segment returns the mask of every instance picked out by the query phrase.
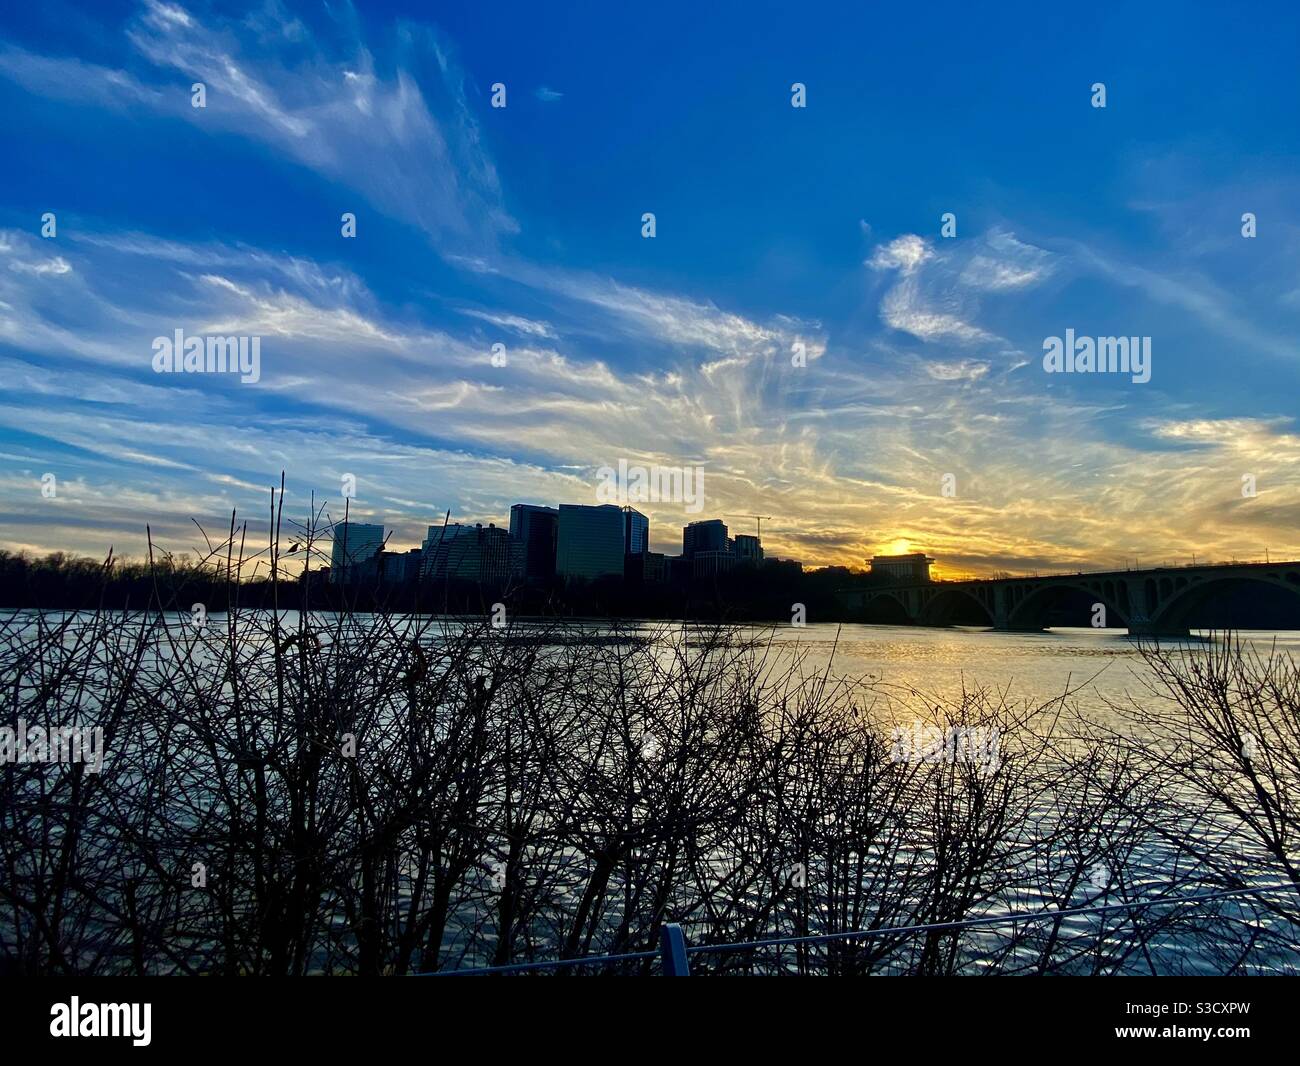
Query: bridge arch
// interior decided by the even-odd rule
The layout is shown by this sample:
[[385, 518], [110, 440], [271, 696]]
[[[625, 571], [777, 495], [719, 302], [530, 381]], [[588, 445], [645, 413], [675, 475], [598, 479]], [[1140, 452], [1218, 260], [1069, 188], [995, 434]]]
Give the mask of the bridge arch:
[[[1158, 631], [1176, 632], [1200, 626], [1196, 621], [1196, 613], [1212, 600], [1234, 590], [1257, 590], [1262, 586], [1283, 594], [1290, 593], [1297, 599], [1297, 615], [1300, 615], [1300, 568], [1270, 573], [1230, 572], [1205, 576], [1172, 588], [1169, 597], [1161, 596], [1155, 610], [1150, 612], [1151, 625]], [[1221, 623], [1225, 629], [1233, 624], [1230, 619]]]
[[891, 591], [882, 591], [868, 597], [862, 605], [863, 620], [868, 623], [892, 625], [906, 625], [912, 622], [914, 616], [898, 593]]
[[945, 588], [931, 596], [922, 606], [918, 619], [918, 624], [932, 626], [967, 625], [978, 625], [995, 626], [995, 620], [992, 610], [981, 598], [966, 589], [956, 588]]
[[1080, 611], [1077, 624], [1080, 628], [1092, 625], [1091, 604], [1100, 603], [1105, 607], [1107, 627], [1124, 627], [1128, 625], [1129, 611], [1127, 592], [1122, 583], [1101, 580], [1064, 582], [1054, 581], [1040, 585], [1031, 591], [1012, 608], [1008, 618], [1010, 629], [1043, 629], [1047, 627], [1050, 613], [1071, 597], [1083, 603], [1086, 596], [1087, 606]]

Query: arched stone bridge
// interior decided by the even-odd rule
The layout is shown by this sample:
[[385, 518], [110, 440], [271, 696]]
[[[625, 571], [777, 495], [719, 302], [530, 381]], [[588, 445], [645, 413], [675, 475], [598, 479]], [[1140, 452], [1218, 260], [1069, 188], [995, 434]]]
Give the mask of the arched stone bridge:
[[919, 583], [882, 584], [842, 590], [839, 598], [850, 610], [861, 609], [919, 625], [984, 624], [996, 629], [1034, 631], [1045, 629], [1050, 616], [1062, 605], [1084, 603], [1076, 626], [1095, 625], [1096, 603], [1104, 607], [1104, 625], [1127, 627], [1131, 635], [1186, 636], [1193, 614], [1230, 588], [1271, 586], [1300, 598], [1300, 561], [1274, 563], [1209, 565], [1050, 576]]

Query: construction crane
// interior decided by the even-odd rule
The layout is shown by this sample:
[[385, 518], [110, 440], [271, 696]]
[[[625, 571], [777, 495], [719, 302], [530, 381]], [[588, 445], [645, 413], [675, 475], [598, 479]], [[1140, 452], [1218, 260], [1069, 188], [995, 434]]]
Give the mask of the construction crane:
[[761, 541], [761, 522], [764, 520], [773, 520], [773, 516], [764, 516], [749, 514], [750, 515], [730, 516], [728, 517], [747, 518], [751, 518], [755, 520], [757, 525], [756, 535]]

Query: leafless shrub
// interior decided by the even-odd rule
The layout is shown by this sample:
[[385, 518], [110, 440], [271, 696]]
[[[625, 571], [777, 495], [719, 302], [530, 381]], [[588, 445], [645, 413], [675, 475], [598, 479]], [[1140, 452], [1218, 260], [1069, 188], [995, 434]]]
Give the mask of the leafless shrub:
[[[1242, 883], [1242, 869], [1188, 826], [1213, 813], [1230, 840], [1244, 832], [1294, 882], [1297, 683], [1295, 669], [1215, 652], [1203, 660], [1151, 660], [1169, 700], [1127, 707], [1151, 744], [1132, 743], [1132, 730], [1072, 718], [1069, 692], [1043, 706], [1017, 706], [1006, 694], [975, 688], [948, 702], [841, 677], [774, 646], [769, 634], [718, 627], [666, 627], [655, 639], [618, 624], [535, 623], [497, 628], [484, 619], [234, 608], [199, 622], [169, 582], [165, 556], [157, 560], [154, 599], [137, 612], [16, 613], [0, 621], [0, 667], [7, 721], [100, 724], [108, 753], [98, 775], [81, 765], [17, 763], [0, 776], [0, 960], [19, 973], [390, 974], [654, 949], [662, 923], [680, 920], [698, 945], [871, 929], [873, 938], [693, 957], [699, 973], [1157, 972], [1166, 967], [1153, 944], [1176, 936], [1221, 967], [1240, 969], [1291, 935], [1295, 905], [1268, 904], [1281, 927], [1263, 930], [1251, 908], [1146, 911], [916, 934], [894, 930], [1012, 911], [1045, 914], [1086, 903], [1138, 900], [1157, 878], [1165, 890]], [[231, 603], [251, 562], [281, 574], [280, 538], [253, 552], [234, 521], [202, 563], [231, 583]], [[309, 562], [307, 575], [284, 586], [286, 604], [310, 584], [317, 537], [312, 523], [294, 540]], [[900, 751], [900, 739], [924, 734], [941, 742]], [[648, 959], [602, 969], [651, 973]], [[1249, 759], [1240, 754], [1247, 733], [1260, 743]]]

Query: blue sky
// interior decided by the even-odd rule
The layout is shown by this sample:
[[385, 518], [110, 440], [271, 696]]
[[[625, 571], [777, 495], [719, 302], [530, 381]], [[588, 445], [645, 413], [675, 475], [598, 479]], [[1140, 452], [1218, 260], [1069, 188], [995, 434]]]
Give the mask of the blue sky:
[[[141, 554], [146, 522], [175, 551], [198, 542], [192, 519], [220, 528], [233, 507], [260, 523], [269, 486], [288, 471], [291, 509], [305, 515], [312, 491], [338, 509], [342, 474], [357, 476], [353, 513], [385, 523], [406, 547], [447, 510], [459, 521], [505, 521], [511, 502], [594, 502], [598, 468], [615, 464], [705, 465], [706, 516], [764, 513], [768, 551], [814, 563], [847, 563], [903, 545], [930, 550], [946, 573], [1117, 565], [1130, 558], [1300, 556], [1300, 182], [1297, 178], [1300, 13], [1285, 3], [1189, 12], [1185, 5], [1001, 6], [811, 4], [93, 4], [6, 9], [0, 24], [0, 132], [8, 149], [0, 208], [0, 546]], [[261, 336], [262, 380], [153, 373], [151, 341], [175, 331]], [[1151, 336], [1152, 378], [1043, 372], [1043, 341], [1069, 328], [1084, 336]], [[684, 507], [652, 504], [652, 546], [678, 551]], [[341, 213], [357, 214], [357, 237], [340, 236]], [[791, 83], [807, 85], [807, 107], [791, 107]], [[205, 83], [207, 107], [191, 107], [191, 83]], [[507, 107], [489, 105], [494, 82], [506, 84]], [[956, 214], [957, 236], [940, 236], [942, 213]], [[1241, 236], [1243, 212], [1257, 216], [1257, 237]], [[41, 237], [43, 213], [56, 214], [57, 236]], [[1106, 84], [1106, 108], [1091, 106], [1093, 83]], [[645, 211], [656, 214], [656, 237], [640, 236]], [[491, 365], [492, 344], [506, 345], [507, 365]], [[43, 474], [56, 474], [57, 496], [42, 495]]]

